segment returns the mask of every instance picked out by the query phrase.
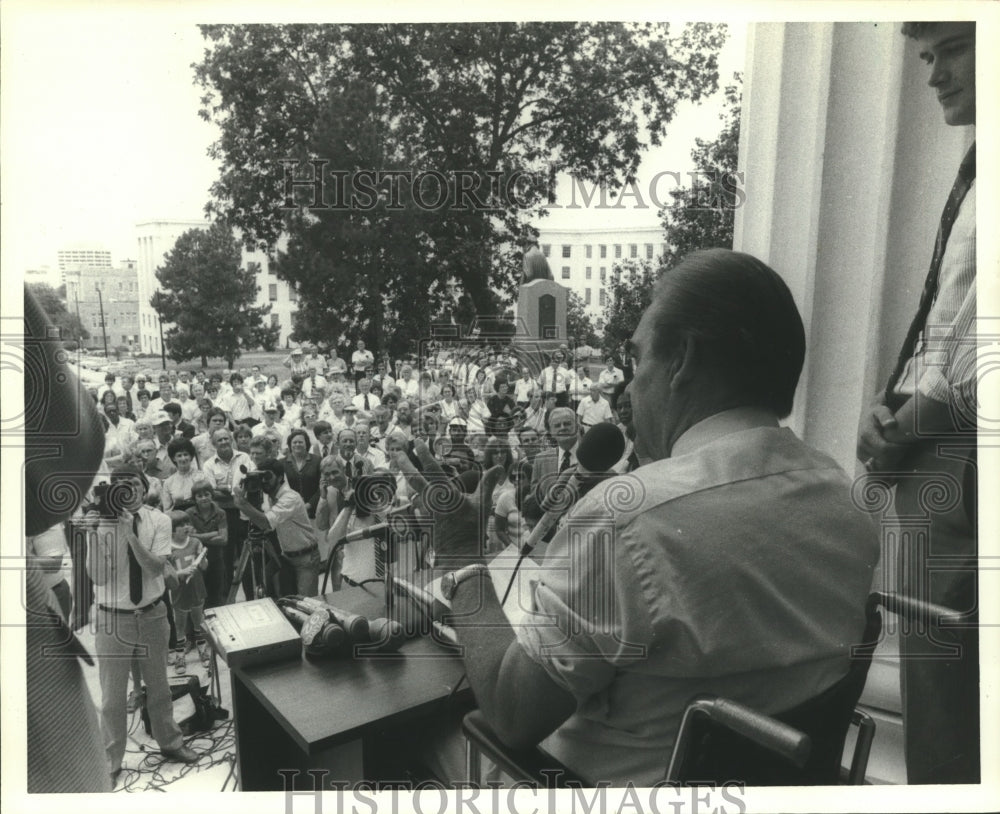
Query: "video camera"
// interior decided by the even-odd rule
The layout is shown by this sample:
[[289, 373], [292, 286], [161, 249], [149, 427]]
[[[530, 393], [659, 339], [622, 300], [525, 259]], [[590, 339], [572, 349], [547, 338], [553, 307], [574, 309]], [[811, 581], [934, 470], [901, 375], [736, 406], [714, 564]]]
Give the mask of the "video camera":
[[[270, 489], [275, 481], [276, 475], [272, 472], [267, 470], [259, 471], [248, 471], [245, 466], [241, 465], [240, 470], [244, 477], [242, 484], [245, 498], [250, 505], [258, 511], [262, 510], [264, 492]], [[248, 531], [248, 539], [252, 544], [257, 545], [265, 541], [267, 533], [250, 523]]]
[[118, 481], [109, 484], [104, 482], [95, 485], [93, 489], [95, 501], [89, 508], [97, 510], [101, 519], [117, 519], [121, 514], [123, 509], [131, 505], [134, 498], [134, 488], [131, 482]]
[[256, 509], [261, 509], [263, 504], [263, 494], [266, 489], [271, 483], [274, 476], [271, 472], [254, 471], [250, 472], [246, 471], [245, 465], [240, 467], [244, 475], [243, 486], [245, 498]]

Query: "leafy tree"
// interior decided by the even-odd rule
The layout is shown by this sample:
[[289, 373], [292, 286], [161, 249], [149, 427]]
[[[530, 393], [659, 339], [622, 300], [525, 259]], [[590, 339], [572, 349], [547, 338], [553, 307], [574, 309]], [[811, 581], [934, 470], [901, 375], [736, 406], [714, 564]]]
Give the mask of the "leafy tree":
[[716, 247], [732, 248], [735, 213], [744, 200], [741, 179], [737, 172], [740, 114], [740, 74], [735, 74], [736, 84], [725, 87], [726, 107], [719, 117], [724, 126], [717, 138], [711, 141], [696, 139], [691, 155], [697, 171], [697, 182], [688, 187], [672, 190], [673, 203], [660, 212], [669, 249], [661, 265], [670, 268], [693, 250]]
[[643, 313], [650, 303], [653, 286], [663, 270], [663, 266], [654, 267], [648, 261], [628, 259], [614, 265], [612, 272], [609, 299], [605, 307], [605, 325], [602, 345], [605, 351], [616, 353], [624, 342], [631, 337]]
[[[202, 26], [208, 47], [195, 72], [203, 93], [201, 116], [219, 125], [220, 137], [210, 152], [222, 165], [208, 208], [239, 228], [248, 244], [272, 252], [280, 235], [288, 235], [288, 247], [276, 266], [279, 276], [300, 287], [303, 302], [295, 334], [325, 343], [345, 333], [377, 343], [407, 344], [451, 306], [445, 287], [452, 278], [480, 316], [498, 313], [492, 289], [500, 291], [508, 305], [516, 289], [525, 240], [536, 236], [529, 224], [546, 202], [556, 171], [616, 188], [633, 178], [646, 143], [658, 144], [681, 99], [700, 99], [717, 87], [716, 55], [725, 38], [724, 25], [691, 24], [674, 34], [666, 24], [578, 23], [294, 25]], [[402, 178], [366, 179], [372, 193], [339, 199], [338, 187], [366, 170], [438, 174], [415, 196]], [[320, 180], [320, 189], [297, 186], [288, 201], [285, 171], [295, 180]], [[282, 159], [316, 164], [282, 165]], [[444, 181], [441, 199], [434, 185]]]
[[691, 252], [712, 247], [732, 248], [736, 209], [743, 203], [742, 181], [737, 171], [740, 114], [740, 74], [735, 74], [735, 84], [725, 87], [726, 107], [720, 117], [724, 125], [718, 137], [711, 141], [696, 139], [691, 155], [696, 167], [698, 182], [672, 191], [673, 202], [660, 213], [668, 248], [665, 256], [659, 258], [656, 265], [626, 261], [614, 267], [609, 301], [605, 310], [604, 349], [614, 352], [631, 336], [643, 312], [651, 301], [653, 287], [661, 275]]
[[223, 221], [217, 221], [207, 230], [191, 229], [181, 235], [156, 273], [162, 288], [149, 301], [164, 323], [174, 323], [164, 332], [171, 359], [180, 362], [200, 357], [203, 368], [209, 356], [222, 356], [230, 368], [243, 351], [261, 347], [272, 351], [280, 333], [279, 329], [264, 326], [264, 318], [270, 311], [271, 305], [253, 306], [257, 296], [256, 263], [241, 269], [241, 248], [230, 227]]
[[583, 300], [575, 292], [569, 291], [568, 295], [567, 308], [567, 334], [574, 339], [576, 345], [599, 346], [599, 340], [593, 323], [585, 308]]
[[60, 286], [58, 290], [47, 284], [41, 283], [27, 283], [26, 287], [33, 295], [46, 315], [54, 326], [60, 328], [61, 336], [66, 340], [88, 339], [90, 335], [76, 314], [68, 311], [65, 302], [65, 286]]

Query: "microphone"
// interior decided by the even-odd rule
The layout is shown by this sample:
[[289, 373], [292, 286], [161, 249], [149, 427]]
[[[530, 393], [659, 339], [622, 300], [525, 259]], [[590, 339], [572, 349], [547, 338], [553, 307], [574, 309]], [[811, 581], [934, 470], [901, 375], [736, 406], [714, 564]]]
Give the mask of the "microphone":
[[394, 521], [397, 516], [405, 515], [413, 511], [413, 507], [407, 504], [395, 507], [384, 514], [388, 521], [369, 526], [349, 533], [338, 539], [334, 545], [335, 547], [378, 536], [389, 530], [396, 530]]
[[[530, 553], [555, 525], [559, 519], [577, 500], [588, 492], [598, 483], [612, 475], [609, 471], [613, 465], [619, 461], [625, 450], [625, 438], [617, 426], [608, 422], [602, 422], [592, 426], [583, 436], [577, 448], [577, 466], [567, 469], [550, 488], [547, 503], [551, 506], [532, 530], [521, 550], [522, 556]], [[571, 499], [566, 506], [564, 500], [558, 500], [558, 505], [552, 506], [552, 498], [566, 493]]]

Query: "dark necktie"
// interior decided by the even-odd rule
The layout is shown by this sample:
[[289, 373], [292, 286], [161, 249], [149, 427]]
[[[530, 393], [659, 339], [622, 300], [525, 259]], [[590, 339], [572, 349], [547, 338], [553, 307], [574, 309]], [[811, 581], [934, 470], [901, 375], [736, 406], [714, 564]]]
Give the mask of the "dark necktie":
[[913, 355], [925, 326], [927, 317], [937, 294], [939, 274], [942, 260], [952, 228], [960, 207], [976, 175], [976, 146], [974, 142], [962, 162], [942, 214], [930, 266], [920, 298], [918, 308], [907, 333], [894, 369], [885, 390], [886, 402], [891, 405], [894, 399], [893, 392], [909, 360]]
[[324, 444], [322, 448], [322, 458], [326, 458], [328, 454], [328, 445]]
[[[131, 545], [127, 544], [127, 553], [129, 568], [129, 587], [130, 599], [133, 604], [138, 606], [142, 599], [143, 589], [142, 570]], [[132, 520], [132, 531], [138, 540], [138, 516], [134, 516]]]
[[562, 460], [560, 464], [559, 471], [561, 473], [565, 471], [570, 466], [571, 462], [570, 451], [566, 450], [564, 452]]
[[364, 408], [366, 411], [370, 410], [369, 400], [369, 396], [365, 393], [364, 400]]

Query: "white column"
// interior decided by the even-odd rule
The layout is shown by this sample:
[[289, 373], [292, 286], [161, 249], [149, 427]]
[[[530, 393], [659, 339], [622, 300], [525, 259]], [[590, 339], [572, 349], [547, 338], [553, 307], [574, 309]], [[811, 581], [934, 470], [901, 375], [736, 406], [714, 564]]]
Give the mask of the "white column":
[[734, 247], [767, 261], [788, 282], [802, 313], [807, 335], [807, 358], [790, 424], [807, 441], [832, 455], [849, 472], [854, 471], [855, 432], [860, 409], [886, 380], [917, 302], [932, 252], [937, 222], [962, 155], [972, 137], [970, 129], [947, 127], [912, 41], [903, 37], [895, 23], [769, 23], [750, 26], [741, 127], [740, 164], [745, 173], [746, 203], [737, 214]]

